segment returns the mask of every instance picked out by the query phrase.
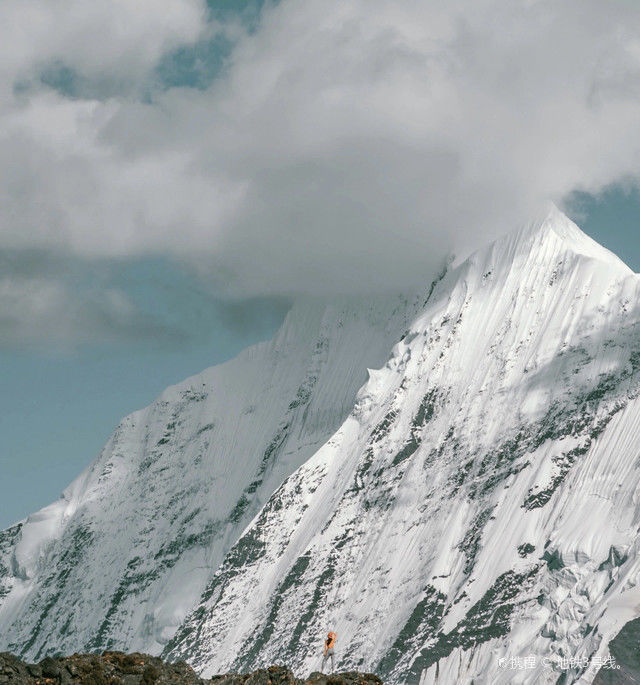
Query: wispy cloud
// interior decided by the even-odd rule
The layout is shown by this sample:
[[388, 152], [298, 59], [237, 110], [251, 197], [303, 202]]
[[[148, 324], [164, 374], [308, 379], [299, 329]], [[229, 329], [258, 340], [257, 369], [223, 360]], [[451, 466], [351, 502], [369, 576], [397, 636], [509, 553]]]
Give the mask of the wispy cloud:
[[73, 259], [53, 256], [43, 251], [25, 250], [0, 253], [0, 348], [45, 348], [61, 351], [73, 349], [80, 345], [95, 343], [133, 343], [153, 341], [157, 344], [175, 344], [181, 342], [186, 335], [181, 329], [140, 309], [126, 292], [107, 283], [104, 278], [92, 282], [90, 269]]

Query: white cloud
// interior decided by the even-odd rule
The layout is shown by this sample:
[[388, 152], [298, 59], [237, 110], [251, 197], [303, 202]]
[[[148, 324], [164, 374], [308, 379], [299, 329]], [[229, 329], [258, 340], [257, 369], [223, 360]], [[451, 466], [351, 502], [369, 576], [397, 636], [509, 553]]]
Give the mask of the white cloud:
[[124, 294], [116, 289], [83, 292], [72, 288], [54, 277], [4, 276], [0, 277], [0, 347], [46, 347], [61, 350], [73, 348], [81, 344], [100, 342], [133, 342], [153, 338], [165, 340], [177, 334], [156, 323], [138, 310]]
[[[633, 3], [592, 0], [459, 1], [417, 3], [412, 0], [285, 0], [265, 10], [257, 31], [239, 37], [222, 75], [205, 91], [178, 87], [141, 96], [142, 89], [124, 87], [118, 96], [97, 100], [72, 99], [43, 87], [5, 93], [0, 114], [0, 173], [5, 180], [0, 191], [0, 247], [45, 248], [72, 255], [113, 257], [162, 253], [186, 260], [231, 293], [251, 295], [401, 287], [429, 277], [449, 249], [465, 251], [527, 218], [548, 198], [557, 201], [576, 188], [597, 192], [612, 182], [640, 175], [640, 15]], [[99, 1], [92, 10], [67, 11], [58, 3], [9, 3], [14, 30], [1, 55], [14, 83], [55, 58], [93, 77], [144, 83], [163, 52], [181, 42], [195, 41], [206, 32], [199, 3], [176, 0], [141, 5]], [[25, 45], [31, 32], [41, 39], [38, 46]], [[102, 25], [109, 41], [100, 41]]]
[[4, 77], [2, 82], [5, 87], [12, 88], [16, 82], [28, 81], [40, 70], [57, 62], [87, 77], [117, 79], [122, 85], [144, 77], [166, 51], [195, 40], [203, 33], [207, 8], [203, 0], [164, 0], [160, 3], [152, 0], [94, 0], [87, 2], [80, 0], [4, 0], [0, 5], [0, 72]]

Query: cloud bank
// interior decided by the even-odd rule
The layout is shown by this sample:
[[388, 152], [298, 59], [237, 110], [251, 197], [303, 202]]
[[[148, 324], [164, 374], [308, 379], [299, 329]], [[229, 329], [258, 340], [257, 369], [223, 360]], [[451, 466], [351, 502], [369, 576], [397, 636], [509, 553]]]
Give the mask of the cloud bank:
[[[465, 252], [532, 216], [548, 199], [558, 202], [575, 189], [595, 193], [620, 180], [636, 184], [640, 173], [640, 17], [634, 2], [589, 0], [484, 0], [417, 3], [412, 0], [286, 0], [264, 7], [257, 27], [245, 31], [239, 22], [215, 20], [199, 0], [131, 3], [101, 0], [92, 3], [8, 0], [0, 6], [0, 177], [0, 249], [37, 249], [81, 259], [167, 255], [195, 268], [220, 292], [239, 297], [407, 288], [430, 277], [449, 251]], [[222, 36], [232, 45], [220, 72], [207, 87], [169, 86], [158, 79], [158, 65], [180, 50]]]
[[172, 323], [140, 309], [132, 298], [111, 282], [108, 264], [88, 264], [73, 258], [56, 257], [45, 251], [24, 250], [20, 251], [0, 251], [0, 349], [9, 350], [17, 348], [39, 350], [45, 345], [52, 351], [68, 351], [84, 344], [148, 343], [151, 339], [165, 347], [184, 343], [184, 334]]

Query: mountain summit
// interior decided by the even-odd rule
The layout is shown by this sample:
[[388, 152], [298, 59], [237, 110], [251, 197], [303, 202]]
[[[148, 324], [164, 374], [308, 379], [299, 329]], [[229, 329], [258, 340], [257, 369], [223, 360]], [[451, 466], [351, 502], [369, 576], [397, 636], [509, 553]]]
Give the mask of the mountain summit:
[[598, 243], [587, 235], [572, 221], [555, 206], [551, 204], [542, 218], [531, 223], [528, 229], [528, 233], [553, 233], [564, 241], [565, 246], [578, 254], [615, 265], [626, 270], [630, 274], [634, 272], [615, 254]]
[[554, 208], [543, 219], [480, 250], [412, 298], [354, 300], [294, 308], [276, 339], [167, 391], [153, 406], [124, 420], [98, 461], [55, 504], [0, 535], [0, 645], [33, 659], [49, 651], [111, 648], [144, 649], [189, 662], [204, 676], [229, 670], [246, 671], [279, 660], [301, 673], [318, 668], [319, 642], [328, 629], [338, 632], [337, 668], [375, 671], [390, 683], [519, 682], [590, 682], [611, 638], [636, 615], [640, 509], [636, 438], [640, 424], [640, 278]]

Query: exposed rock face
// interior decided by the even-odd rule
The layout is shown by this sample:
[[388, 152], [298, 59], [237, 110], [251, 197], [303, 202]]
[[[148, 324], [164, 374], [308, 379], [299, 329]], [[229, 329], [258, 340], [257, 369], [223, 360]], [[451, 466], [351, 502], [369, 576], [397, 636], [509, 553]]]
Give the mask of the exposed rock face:
[[628, 622], [613, 640], [609, 644], [610, 653], [613, 658], [614, 668], [604, 668], [600, 669], [592, 685], [627, 685], [633, 683], [640, 683], [640, 618]]
[[274, 666], [245, 674], [232, 674], [218, 675], [208, 679], [201, 679], [186, 663], [167, 664], [158, 658], [140, 653], [126, 654], [119, 652], [105, 652], [101, 655], [93, 654], [77, 654], [67, 657], [53, 658], [47, 657], [38, 664], [28, 664], [8, 653], [0, 653], [0, 682], [15, 685], [201, 685], [209, 684], [216, 685], [382, 685], [382, 681], [375, 675], [352, 672], [328, 675], [313, 673], [306, 679], [297, 678], [286, 667]]
[[97, 685], [144, 685], [172, 683], [188, 685], [199, 685], [203, 682], [186, 663], [167, 664], [158, 658], [139, 653], [125, 654], [118, 652], [105, 652], [101, 655], [87, 654], [75, 654], [68, 657], [46, 658], [37, 664], [27, 664], [11, 654], [5, 653], [0, 654], [0, 683], [23, 683], [27, 685], [40, 685], [49, 684], [69, 685], [77, 683]]
[[296, 678], [291, 671], [283, 667], [272, 666], [267, 669], [261, 669], [251, 673], [242, 675], [236, 674], [230, 674], [215, 676], [208, 681], [216, 685], [382, 685], [383, 681], [376, 675], [353, 671], [333, 674], [324, 674], [317, 672], [311, 673], [307, 679]]

